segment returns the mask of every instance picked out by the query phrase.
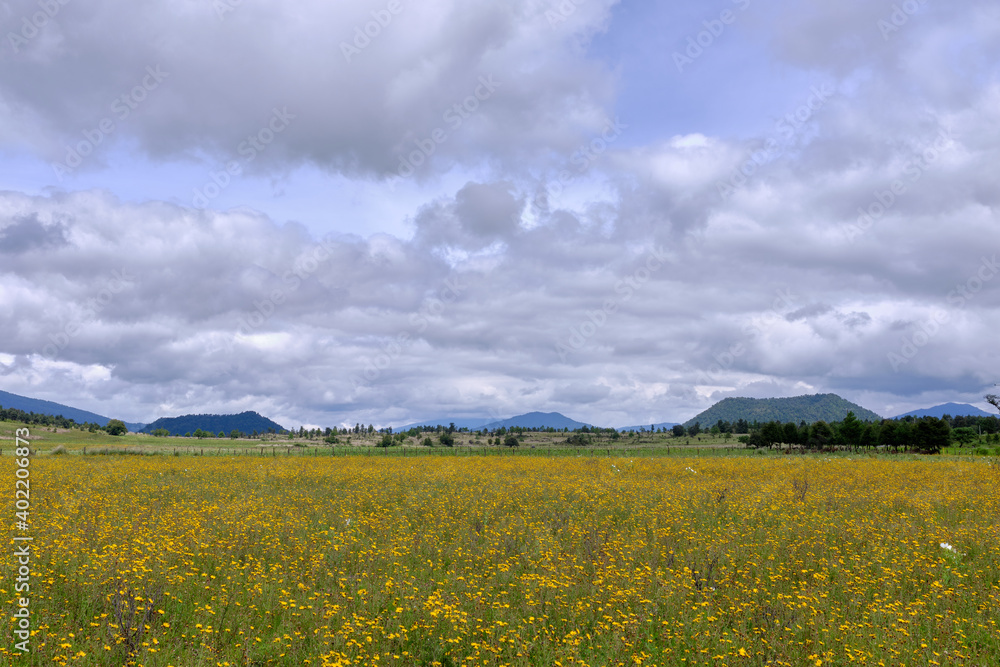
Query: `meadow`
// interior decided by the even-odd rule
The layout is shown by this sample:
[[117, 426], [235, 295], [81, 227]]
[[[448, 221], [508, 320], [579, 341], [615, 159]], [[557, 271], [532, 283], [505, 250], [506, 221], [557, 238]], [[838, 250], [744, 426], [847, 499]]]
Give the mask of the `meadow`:
[[[31, 600], [34, 653], [28, 658], [14, 655], [11, 616], [4, 615], [0, 653], [9, 664], [190, 666], [195, 665], [561, 665], [992, 665], [1000, 658], [1000, 593], [999, 468], [988, 458], [821, 456], [611, 456], [582, 451], [572, 455], [460, 456], [123, 456], [38, 455], [31, 462], [33, 565]], [[0, 593], [7, 611], [13, 609], [15, 558], [3, 557]], [[13, 543], [14, 465], [6, 450], [0, 464], [9, 478], [7, 544]]]

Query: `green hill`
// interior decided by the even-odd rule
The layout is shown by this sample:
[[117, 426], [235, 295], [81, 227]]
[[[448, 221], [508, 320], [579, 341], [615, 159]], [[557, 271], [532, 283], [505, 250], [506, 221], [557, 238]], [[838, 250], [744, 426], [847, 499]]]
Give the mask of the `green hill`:
[[[54, 417], [61, 417], [74, 421], [78, 424], [95, 423], [102, 427], [108, 423], [109, 418], [98, 414], [49, 401], [32, 398], [9, 393], [5, 391], [0, 391], [0, 407], [17, 410], [27, 413], [32, 413]], [[130, 431], [137, 432], [146, 425], [139, 423], [124, 422]]]
[[798, 423], [802, 421], [809, 423], [822, 420], [828, 422], [841, 421], [850, 411], [861, 421], [881, 421], [882, 417], [873, 412], [833, 394], [819, 394], [785, 398], [775, 398], [761, 399], [734, 397], [724, 399], [685, 423], [685, 428], [698, 422], [706, 429], [720, 420], [734, 422], [743, 419], [751, 423], [755, 421], [763, 423], [771, 421]]
[[236, 415], [188, 415], [177, 417], [157, 419], [142, 430], [146, 433], [151, 433], [159, 429], [165, 429], [172, 435], [183, 435], [187, 433], [192, 433], [199, 429], [215, 434], [222, 432], [227, 435], [234, 430], [250, 435], [254, 432], [265, 433], [272, 429], [276, 433], [284, 430], [282, 426], [271, 420], [266, 418], [255, 412], [249, 411]]

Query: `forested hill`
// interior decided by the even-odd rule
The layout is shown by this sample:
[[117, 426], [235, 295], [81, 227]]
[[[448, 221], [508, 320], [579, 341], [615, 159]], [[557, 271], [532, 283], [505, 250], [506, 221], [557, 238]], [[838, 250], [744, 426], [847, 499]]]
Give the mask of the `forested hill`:
[[557, 412], [545, 413], [535, 411], [527, 413], [503, 420], [490, 423], [482, 427], [487, 430], [494, 430], [504, 427], [509, 428], [513, 427], [534, 428], [553, 428], [560, 430], [567, 428], [571, 430], [575, 430], [589, 425], [572, 419]]
[[[18, 417], [11, 415], [12, 419], [18, 419], [32, 423], [50, 423], [65, 426], [62, 422], [66, 420], [72, 420], [77, 424], [94, 423], [102, 427], [108, 423], [109, 418], [98, 414], [45, 400], [36, 399], [0, 391], [0, 405], [4, 408], [56, 418], [48, 421], [36, 420], [25, 420], [23, 416]], [[144, 424], [124, 422], [131, 432], [143, 428]]]
[[773, 398], [761, 399], [734, 397], [724, 399], [684, 424], [687, 428], [697, 422], [706, 428], [716, 424], [719, 420], [734, 423], [741, 419], [751, 423], [755, 421], [763, 423], [771, 421], [798, 423], [804, 421], [810, 424], [817, 421], [833, 422], [842, 420], [849, 412], [853, 412], [856, 418], [862, 421], [881, 421], [881, 417], [873, 412], [846, 400], [835, 394], [819, 394], [785, 398]]
[[235, 415], [188, 415], [176, 417], [158, 419], [146, 427], [142, 432], [151, 433], [160, 429], [165, 429], [172, 435], [178, 435], [182, 436], [200, 430], [216, 434], [220, 432], [228, 435], [234, 430], [247, 435], [258, 433], [267, 433], [271, 428], [275, 434], [285, 429], [275, 422], [253, 411], [248, 411]]

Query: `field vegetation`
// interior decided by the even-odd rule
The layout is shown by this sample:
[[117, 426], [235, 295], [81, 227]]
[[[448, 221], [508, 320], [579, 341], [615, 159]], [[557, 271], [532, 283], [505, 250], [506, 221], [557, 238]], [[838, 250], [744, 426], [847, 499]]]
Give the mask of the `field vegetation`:
[[[37, 431], [40, 454], [32, 461], [32, 534], [36, 540], [32, 593], [35, 664], [184, 666], [197, 665], [653, 665], [996, 664], [1000, 649], [996, 610], [1000, 607], [1000, 470], [990, 457], [813, 455], [787, 456], [775, 451], [727, 453], [725, 441], [655, 457], [616, 447], [559, 447], [547, 452], [529, 436], [519, 447], [493, 446], [503, 456], [453, 455], [461, 447], [367, 447], [368, 456], [329, 456], [330, 448], [289, 448], [300, 456], [82, 456], [77, 434]], [[11, 609], [14, 561], [3, 561], [0, 596]], [[71, 455], [47, 455], [49, 446], [63, 446]], [[11, 638], [10, 616], [0, 631]], [[363, 451], [354, 444], [333, 452]], [[7, 452], [2, 466], [14, 475]]]

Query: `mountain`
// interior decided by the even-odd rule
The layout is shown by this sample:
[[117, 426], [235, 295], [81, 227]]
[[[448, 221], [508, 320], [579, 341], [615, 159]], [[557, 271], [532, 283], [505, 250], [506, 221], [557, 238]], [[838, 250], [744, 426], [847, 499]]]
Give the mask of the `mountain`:
[[678, 424], [673, 422], [663, 422], [661, 423], [649, 424], [632, 426], [620, 427], [616, 430], [620, 432], [636, 431], [643, 430], [649, 431], [651, 426], [658, 430], [662, 428], [668, 430]]
[[[78, 424], [95, 423], [102, 427], [106, 425], [110, 418], [87, 411], [48, 401], [21, 396], [0, 390], [0, 407], [53, 416], [60, 416], [74, 421]], [[130, 431], [140, 431], [145, 424], [124, 422]]]
[[417, 422], [393, 429], [398, 432], [406, 431], [412, 428], [420, 428], [424, 426], [435, 427], [439, 425], [447, 427], [453, 422], [457, 429], [467, 428], [471, 430], [479, 430], [489, 423], [491, 419], [487, 417], [471, 418], [455, 418], [443, 417], [445, 418], [431, 419]]
[[726, 398], [684, 423], [687, 427], [698, 421], [705, 429], [721, 421], [734, 422], [743, 419], [751, 423], [773, 421], [798, 423], [802, 421], [809, 423], [821, 420], [828, 422], [840, 421], [851, 411], [860, 421], [881, 421], [881, 417], [875, 413], [842, 398], [835, 394], [819, 394], [785, 398], [756, 399], [752, 398]]
[[471, 431], [482, 430], [494, 430], [503, 427], [509, 428], [515, 426], [526, 428], [534, 428], [551, 427], [560, 430], [567, 428], [573, 430], [591, 425], [576, 421], [556, 412], [549, 413], [531, 412], [504, 420], [496, 421], [489, 418], [443, 418], [420, 421], [400, 427], [394, 430], [402, 431], [423, 426], [434, 426], [441, 425], [447, 427], [452, 421], [457, 429], [467, 428]]
[[277, 433], [286, 430], [281, 425], [252, 411], [248, 411], [235, 415], [188, 415], [166, 418], [160, 418], [145, 427], [142, 431], [149, 434], [158, 429], [165, 429], [172, 435], [184, 435], [188, 433], [193, 433], [199, 429], [215, 434], [222, 432], [228, 435], [233, 429], [246, 434], [251, 434], [255, 431], [259, 433], [265, 433], [272, 429]]
[[991, 413], [986, 412], [970, 404], [947, 403], [928, 408], [916, 410], [892, 417], [898, 419], [909, 416], [918, 417], [932, 416], [940, 418], [947, 414], [951, 416], [971, 416], [982, 417], [996, 416]]
[[535, 428], [550, 427], [560, 430], [567, 428], [573, 430], [592, 425], [576, 421], [557, 412], [546, 413], [538, 412], [531, 412], [507, 419], [487, 424], [481, 428], [492, 430], [504, 427], [508, 428], [512, 427]]

